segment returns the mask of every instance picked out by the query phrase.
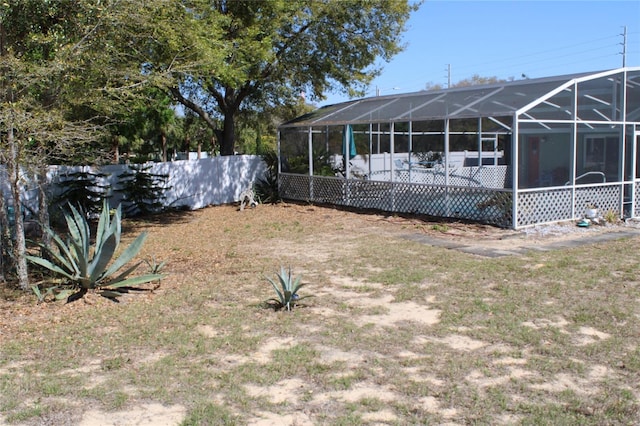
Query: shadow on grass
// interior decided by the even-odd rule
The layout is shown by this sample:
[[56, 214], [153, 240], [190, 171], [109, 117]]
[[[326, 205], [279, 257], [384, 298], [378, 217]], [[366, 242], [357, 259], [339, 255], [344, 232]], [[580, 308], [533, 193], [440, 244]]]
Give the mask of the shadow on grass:
[[163, 227], [176, 224], [185, 224], [191, 222], [191, 221], [196, 213], [194, 210], [184, 210], [174, 209], [157, 213], [126, 218], [127, 220], [123, 222], [123, 232], [130, 232], [139, 226], [156, 227]]

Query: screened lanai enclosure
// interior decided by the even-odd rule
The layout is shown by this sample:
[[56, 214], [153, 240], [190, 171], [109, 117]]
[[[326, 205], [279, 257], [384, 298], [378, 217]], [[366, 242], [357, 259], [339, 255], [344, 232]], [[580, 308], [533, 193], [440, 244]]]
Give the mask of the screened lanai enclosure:
[[595, 206], [600, 213], [628, 218], [640, 215], [640, 67], [447, 89], [360, 99], [324, 107], [281, 125], [279, 129], [279, 182], [281, 196], [286, 199], [385, 211], [469, 220], [517, 229], [538, 224], [582, 219], [588, 207]]

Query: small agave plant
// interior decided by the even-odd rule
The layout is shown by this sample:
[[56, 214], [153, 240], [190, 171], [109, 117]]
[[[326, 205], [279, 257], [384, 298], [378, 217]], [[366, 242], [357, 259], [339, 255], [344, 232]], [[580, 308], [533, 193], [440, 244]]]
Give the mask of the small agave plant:
[[91, 236], [89, 223], [86, 216], [69, 204], [70, 212], [64, 212], [64, 218], [67, 225], [68, 237], [65, 242], [55, 231], [48, 228], [45, 230], [51, 237], [55, 245], [54, 251], [42, 246], [49, 253], [49, 259], [36, 256], [27, 256], [28, 260], [64, 277], [73, 288], [63, 290], [55, 296], [58, 300], [68, 297], [68, 301], [80, 298], [90, 290], [98, 289], [101, 295], [113, 299], [118, 298], [126, 288], [162, 279], [163, 275], [156, 273], [127, 278], [142, 262], [138, 262], [123, 269], [140, 251], [147, 235], [144, 231], [114, 260], [114, 255], [118, 249], [121, 235], [121, 209], [119, 205], [111, 217], [107, 200], [105, 199], [98, 223], [94, 246], [90, 244]]
[[277, 282], [271, 278], [266, 277], [271, 284], [277, 294], [277, 298], [268, 299], [267, 302], [277, 310], [285, 308], [288, 311], [292, 310], [297, 303], [308, 296], [300, 297], [298, 294], [299, 289], [303, 287], [306, 284], [301, 283], [301, 276], [294, 279], [290, 267], [288, 271], [283, 267], [281, 267], [281, 271], [277, 276]]

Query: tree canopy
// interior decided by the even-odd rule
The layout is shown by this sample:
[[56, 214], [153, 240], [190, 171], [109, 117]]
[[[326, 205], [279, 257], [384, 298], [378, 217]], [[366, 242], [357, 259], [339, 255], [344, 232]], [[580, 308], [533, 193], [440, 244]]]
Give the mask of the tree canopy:
[[303, 94], [311, 100], [322, 99], [327, 91], [341, 91], [354, 95], [360, 94], [380, 71], [379, 60], [386, 61], [402, 49], [401, 36], [410, 13], [419, 6], [406, 1], [366, 0], [335, 1], [325, 0], [279, 0], [263, 1], [241, 0], [194, 0], [181, 2], [167, 0], [145, 3], [145, 15], [153, 18], [153, 25], [147, 25], [148, 37], [139, 39], [138, 51], [145, 52], [144, 71], [159, 86], [170, 93], [174, 100], [200, 116], [216, 133], [222, 155], [232, 155], [235, 149], [235, 120], [240, 112], [247, 109], [258, 112], [293, 102]]
[[[133, 64], [113, 49], [114, 22], [118, 19], [117, 9], [97, 0], [60, 0], [55, 2], [39, 0], [16, 0], [0, 3], [0, 161], [6, 168], [14, 211], [21, 211], [21, 174], [25, 172], [40, 173], [45, 165], [62, 161], [93, 161], [99, 156], [100, 147], [96, 146], [104, 120], [121, 104], [116, 91], [140, 78], [138, 68], [125, 68]], [[27, 285], [25, 247], [21, 215], [15, 214], [15, 250], [16, 270], [20, 284], [25, 289]], [[46, 204], [39, 213], [46, 212]], [[3, 197], [0, 207], [5, 206]]]

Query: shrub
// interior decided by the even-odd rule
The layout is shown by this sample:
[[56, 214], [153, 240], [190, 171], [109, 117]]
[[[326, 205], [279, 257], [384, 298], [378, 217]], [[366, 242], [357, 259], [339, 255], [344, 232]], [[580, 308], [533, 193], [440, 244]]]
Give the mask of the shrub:
[[301, 283], [301, 277], [294, 278], [291, 272], [291, 267], [288, 271], [283, 267], [281, 267], [281, 272], [277, 274], [278, 282], [268, 277], [266, 277], [276, 292], [277, 298], [271, 298], [265, 302], [276, 310], [279, 310], [284, 308], [288, 311], [292, 310], [295, 305], [299, 303], [299, 301], [310, 296], [300, 297], [297, 292], [306, 284]]
[[608, 210], [604, 215], [603, 217], [606, 222], [610, 224], [614, 224], [620, 221], [620, 214], [613, 210]]
[[158, 212], [164, 209], [163, 203], [165, 191], [171, 188], [167, 187], [168, 174], [156, 174], [150, 172], [151, 165], [143, 166], [130, 165], [128, 170], [118, 176], [120, 189], [115, 190], [123, 195], [123, 210], [126, 216], [145, 215]]
[[94, 246], [90, 245], [91, 235], [90, 226], [85, 214], [69, 204], [70, 212], [63, 212], [67, 227], [68, 237], [66, 242], [54, 231], [49, 228], [44, 228], [53, 241], [54, 249], [41, 246], [48, 255], [47, 258], [36, 256], [26, 256], [29, 261], [64, 277], [67, 281], [66, 288], [56, 295], [57, 300], [68, 296], [68, 301], [80, 298], [89, 290], [99, 289], [101, 295], [112, 299], [116, 298], [129, 287], [162, 279], [163, 275], [152, 273], [131, 278], [126, 278], [143, 262], [138, 262], [121, 271], [139, 252], [147, 236], [146, 232], [141, 233], [114, 261], [113, 258], [119, 246], [121, 234], [121, 209], [119, 205], [111, 219], [108, 204], [105, 199], [98, 223]]
[[278, 157], [276, 151], [269, 151], [262, 156], [267, 168], [264, 178], [258, 179], [255, 185], [255, 193], [260, 203], [266, 204], [279, 202], [281, 199], [279, 192], [278, 179]]
[[109, 196], [110, 185], [106, 183], [102, 183], [109, 175], [104, 173], [96, 172], [98, 173], [79, 171], [59, 176], [59, 182], [54, 184], [53, 192], [57, 194], [53, 198], [50, 205], [50, 214], [53, 222], [58, 223], [59, 211], [68, 205], [77, 206], [90, 217], [95, 218], [98, 214], [103, 203]]

